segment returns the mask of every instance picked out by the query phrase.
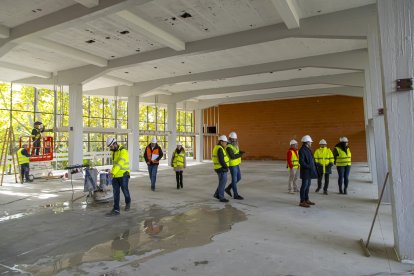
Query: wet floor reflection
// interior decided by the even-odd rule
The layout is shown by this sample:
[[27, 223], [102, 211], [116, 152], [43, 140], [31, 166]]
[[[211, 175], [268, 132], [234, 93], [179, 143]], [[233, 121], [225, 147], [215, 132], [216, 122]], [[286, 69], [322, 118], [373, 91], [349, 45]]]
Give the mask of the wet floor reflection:
[[109, 271], [121, 265], [139, 266], [139, 263], [152, 257], [184, 248], [204, 245], [210, 242], [212, 237], [223, 232], [229, 231], [234, 223], [246, 220], [246, 214], [228, 204], [223, 209], [212, 209], [207, 207], [192, 209], [182, 213], [173, 215], [157, 207], [151, 208], [145, 213], [145, 217], [136, 224], [118, 233], [109, 240], [95, 245], [85, 252], [68, 253], [63, 256], [56, 256], [39, 260], [36, 264], [20, 266], [18, 267], [35, 275], [51, 275], [60, 272], [64, 275], [90, 273], [94, 274]]

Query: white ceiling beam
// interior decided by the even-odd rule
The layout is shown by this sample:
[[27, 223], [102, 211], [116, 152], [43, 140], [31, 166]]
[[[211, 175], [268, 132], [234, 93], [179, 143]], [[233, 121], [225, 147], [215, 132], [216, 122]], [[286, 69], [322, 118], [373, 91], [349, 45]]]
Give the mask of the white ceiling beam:
[[275, 7], [279, 15], [280, 15], [288, 29], [292, 29], [301, 27], [300, 26], [300, 19], [298, 11], [298, 8], [293, 1], [294, 0], [271, 0], [271, 1]]
[[99, 5], [99, 0], [73, 0], [84, 6], [88, 8], [92, 8]]
[[2, 25], [0, 25], [0, 37], [1, 39], [6, 38], [8, 38], [10, 35], [10, 29]]
[[319, 84], [340, 85], [352, 87], [358, 87], [363, 88], [365, 80], [364, 77], [364, 73], [360, 73], [349, 73], [333, 75], [323, 76], [304, 78], [299, 78], [287, 80], [252, 84], [236, 86], [223, 87], [190, 91], [186, 92], [182, 92], [174, 95], [174, 99], [178, 102], [191, 99], [196, 97], [208, 95], [214, 95], [235, 93], [249, 91], [273, 89], [278, 88], [282, 88], [292, 86], [302, 86], [306, 85]]
[[133, 24], [137, 27], [137, 31], [145, 36], [149, 39], [160, 43], [164, 45], [177, 51], [181, 51], [185, 50], [185, 42], [156, 26], [146, 20], [127, 10], [123, 10], [115, 14]]
[[0, 61], [0, 67], [5, 68], [12, 70], [28, 73], [34, 76], [36, 76], [42, 78], [50, 78], [52, 77], [52, 73], [24, 66], [10, 63]]
[[61, 44], [48, 40], [40, 38], [28, 38], [25, 42], [41, 48], [54, 51], [60, 54], [76, 60], [95, 65], [101, 67], [105, 67], [108, 65], [108, 61], [101, 57], [94, 55], [88, 53], [68, 46]]
[[335, 88], [329, 88], [306, 90], [283, 92], [278, 92], [259, 95], [252, 95], [246, 96], [232, 97], [210, 100], [201, 100], [198, 104], [197, 108], [206, 108], [222, 104], [229, 104], [247, 102], [262, 101], [277, 100], [293, 98], [300, 98], [322, 96], [326, 96], [339, 95], [355, 97], [363, 97], [363, 89], [355, 87], [351, 88], [347, 87], [339, 87]]
[[100, 0], [99, 5], [92, 8], [87, 8], [84, 6], [79, 4], [73, 5], [55, 12], [30, 21], [15, 27], [11, 29], [9, 38], [2, 41], [0, 41], [0, 57], [4, 55], [11, 49], [7, 44], [14, 43], [18, 43], [19, 41], [31, 36], [42, 36], [61, 30], [94, 20], [100, 17], [115, 13], [122, 10], [127, 9], [132, 6], [136, 6], [144, 4], [153, 0]]
[[108, 75], [104, 75], [103, 77], [102, 75], [102, 78], [107, 79], [112, 81], [117, 82], [123, 85], [129, 86], [133, 86], [134, 83], [130, 81], [116, 77]]

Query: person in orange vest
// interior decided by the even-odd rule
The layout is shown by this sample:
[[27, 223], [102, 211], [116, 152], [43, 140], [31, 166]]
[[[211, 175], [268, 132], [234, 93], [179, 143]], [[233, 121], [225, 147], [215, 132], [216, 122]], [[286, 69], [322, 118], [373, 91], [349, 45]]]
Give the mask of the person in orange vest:
[[163, 156], [163, 152], [161, 148], [157, 143], [156, 137], [152, 138], [151, 142], [146, 148], [144, 152], [144, 158], [146, 163], [147, 163], [150, 181], [151, 181], [151, 190], [155, 192], [156, 179], [159, 162]]
[[297, 181], [299, 174], [299, 163], [298, 146], [298, 142], [295, 140], [291, 140], [290, 143], [290, 147], [287, 153], [287, 166], [289, 170], [288, 191], [288, 192], [292, 194], [296, 192], [299, 192], [297, 185]]
[[[347, 137], [342, 137], [338, 140], [341, 142], [334, 147], [333, 152], [334, 158], [338, 173], [338, 180], [339, 194], [347, 194], [347, 190], [349, 181], [349, 177], [351, 168], [351, 152], [348, 146], [348, 142], [349, 142]], [[341, 188], [344, 183], [344, 189]]]

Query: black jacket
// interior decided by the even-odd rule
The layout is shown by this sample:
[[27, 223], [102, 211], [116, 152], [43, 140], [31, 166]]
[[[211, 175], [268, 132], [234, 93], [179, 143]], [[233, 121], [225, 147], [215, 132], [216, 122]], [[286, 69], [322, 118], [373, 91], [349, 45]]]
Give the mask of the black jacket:
[[300, 174], [300, 178], [303, 179], [314, 179], [318, 178], [318, 173], [316, 167], [315, 161], [311, 149], [304, 145], [302, 145], [302, 146], [299, 150], [299, 154]]
[[219, 148], [217, 152], [217, 154], [219, 162], [220, 163], [222, 167], [218, 169], [214, 170], [217, 172], [228, 172], [228, 167], [224, 159], [224, 153], [222, 149], [223, 148]]

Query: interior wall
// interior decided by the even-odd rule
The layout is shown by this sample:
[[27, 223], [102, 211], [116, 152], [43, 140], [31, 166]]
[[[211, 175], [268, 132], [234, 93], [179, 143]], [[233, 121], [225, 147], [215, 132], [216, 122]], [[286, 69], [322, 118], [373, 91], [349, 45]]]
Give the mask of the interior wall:
[[364, 123], [363, 98], [343, 96], [325, 96], [319, 97], [270, 101], [219, 105], [217, 118], [219, 126], [219, 134], [227, 135], [232, 131], [236, 131], [238, 135], [241, 149], [247, 152], [244, 159], [257, 160], [285, 160], [290, 139], [296, 139], [299, 143], [302, 135], [310, 134], [314, 142], [313, 149], [317, 149], [320, 138], [328, 141], [328, 147], [333, 148], [338, 141], [340, 136], [347, 136], [350, 141], [349, 145], [355, 162], [367, 162], [367, 155]]

